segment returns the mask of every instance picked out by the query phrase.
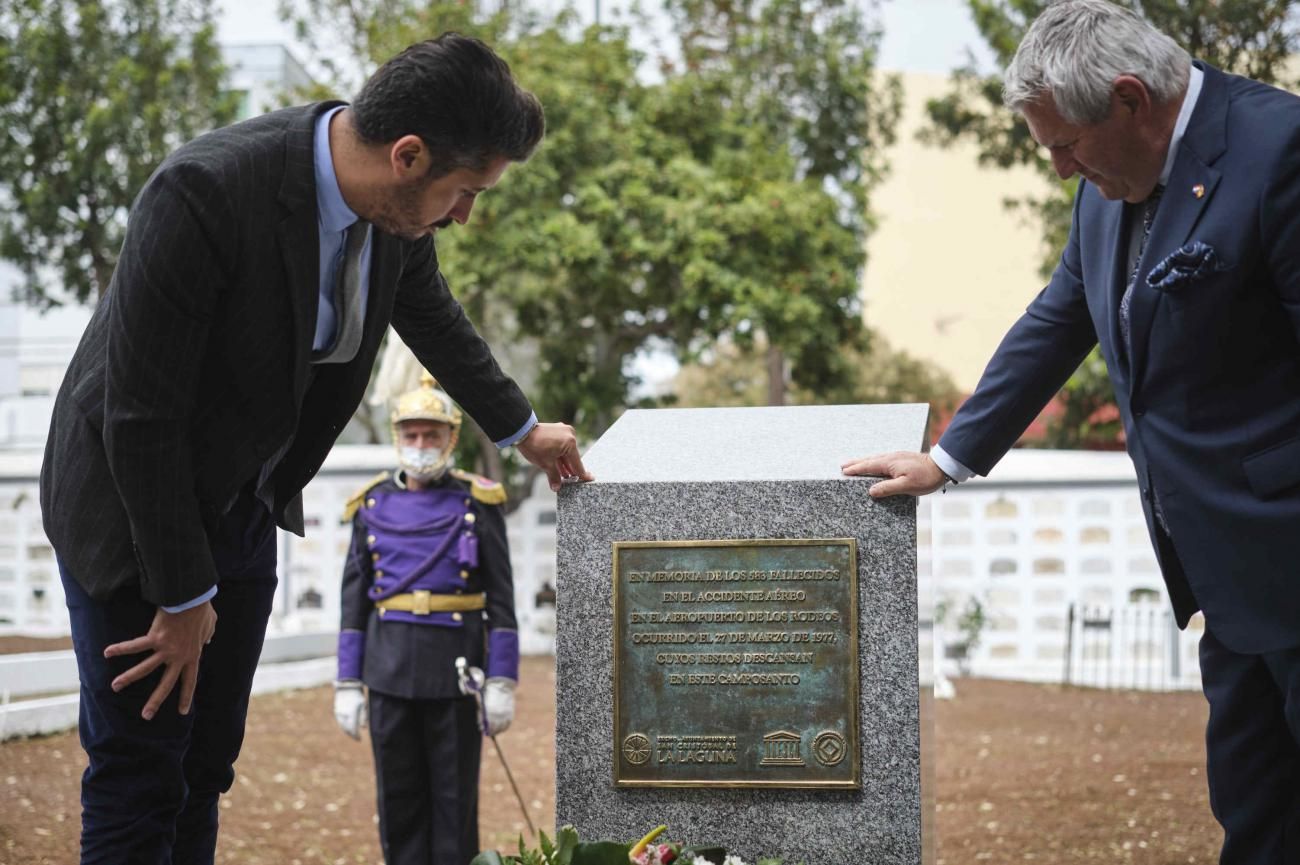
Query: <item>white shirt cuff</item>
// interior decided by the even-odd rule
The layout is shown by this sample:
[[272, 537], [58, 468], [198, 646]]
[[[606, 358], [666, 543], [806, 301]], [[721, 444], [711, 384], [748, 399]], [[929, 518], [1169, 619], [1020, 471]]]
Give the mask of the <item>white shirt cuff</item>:
[[505, 439], [495, 442], [497, 448], [504, 448], [513, 445], [526, 436], [531, 429], [537, 425], [538, 420], [534, 411], [525, 423], [516, 433]]
[[975, 472], [957, 461], [936, 444], [931, 448], [930, 455], [936, 465], [956, 483], [964, 482], [975, 476]]
[[200, 605], [208, 601], [217, 594], [217, 586], [214, 586], [201, 595], [187, 602], [173, 606], [162, 606], [161, 609], [170, 614], [176, 614]]

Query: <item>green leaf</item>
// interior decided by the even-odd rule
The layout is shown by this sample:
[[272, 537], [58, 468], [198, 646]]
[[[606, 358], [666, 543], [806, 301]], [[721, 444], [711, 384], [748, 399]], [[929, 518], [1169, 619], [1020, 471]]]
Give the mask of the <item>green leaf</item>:
[[518, 839], [519, 855], [518, 859], [521, 865], [545, 865], [542, 855], [539, 852], [528, 847], [521, 832]]
[[575, 828], [569, 824], [558, 829], [557, 836], [558, 847], [555, 859], [555, 865], [572, 865], [574, 852], [579, 842], [579, 837]]
[[549, 865], [554, 862], [553, 856], [555, 852], [555, 848], [544, 831], [538, 830], [541, 851], [546, 862]]
[[628, 865], [628, 853], [632, 845], [613, 842], [590, 842], [576, 844], [571, 865]]

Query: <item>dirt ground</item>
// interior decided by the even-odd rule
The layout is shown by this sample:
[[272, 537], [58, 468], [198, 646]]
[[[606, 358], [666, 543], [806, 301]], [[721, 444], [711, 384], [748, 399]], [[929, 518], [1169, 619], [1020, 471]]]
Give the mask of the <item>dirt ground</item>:
[[[1201, 695], [1106, 692], [984, 680], [957, 680], [958, 699], [939, 703], [936, 714], [939, 865], [1038, 861], [1058, 865], [1099, 862], [1168, 865], [1216, 862], [1221, 835], [1210, 814], [1204, 783], [1202, 731], [1207, 713]], [[352, 742], [334, 727], [329, 688], [255, 697], [234, 789], [222, 801], [223, 826], [217, 862], [244, 865], [381, 865], [374, 815], [374, 785], [368, 744]], [[0, 863], [7, 865], [57, 865], [74, 862], [79, 826], [78, 780], [86, 761], [74, 733], [0, 744]], [[550, 658], [525, 658], [516, 723], [500, 740], [537, 826], [550, 830], [554, 817], [554, 669]], [[522, 815], [491, 746], [484, 751], [480, 821], [483, 844], [505, 848], [524, 828]]]

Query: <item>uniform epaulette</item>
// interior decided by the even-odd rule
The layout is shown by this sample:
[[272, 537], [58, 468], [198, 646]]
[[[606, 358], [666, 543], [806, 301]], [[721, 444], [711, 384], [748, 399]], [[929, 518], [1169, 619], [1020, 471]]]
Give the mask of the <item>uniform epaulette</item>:
[[457, 469], [452, 469], [451, 474], [458, 479], [471, 484], [471, 494], [477, 501], [491, 505], [500, 505], [506, 503], [507, 495], [504, 485], [483, 476]]
[[373, 477], [360, 488], [347, 500], [343, 514], [343, 521], [348, 523], [352, 520], [368, 492], [377, 485], [388, 479], [391, 475], [387, 470]]

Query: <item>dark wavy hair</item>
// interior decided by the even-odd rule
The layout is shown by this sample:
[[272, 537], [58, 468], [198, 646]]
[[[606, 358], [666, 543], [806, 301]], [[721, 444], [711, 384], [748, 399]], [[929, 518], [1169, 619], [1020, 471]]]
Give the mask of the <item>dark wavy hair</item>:
[[364, 85], [351, 106], [358, 135], [368, 144], [384, 144], [410, 134], [419, 135], [433, 156], [431, 176], [439, 177], [460, 169], [484, 170], [498, 157], [521, 163], [529, 158], [544, 134], [544, 114], [539, 100], [516, 83], [507, 64], [480, 40], [449, 31], [433, 39], [413, 44], [381, 66]]

